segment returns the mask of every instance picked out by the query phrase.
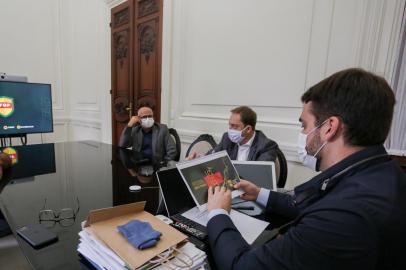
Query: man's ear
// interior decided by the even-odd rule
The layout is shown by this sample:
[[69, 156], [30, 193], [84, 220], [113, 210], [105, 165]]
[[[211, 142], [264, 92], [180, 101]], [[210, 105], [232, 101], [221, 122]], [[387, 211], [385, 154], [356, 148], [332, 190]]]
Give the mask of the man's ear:
[[250, 133], [254, 130], [253, 129], [251, 125], [247, 125], [245, 129], [245, 133], [251, 132]]
[[328, 118], [326, 123], [323, 125], [321, 133], [322, 133], [324, 138], [321, 138], [325, 141], [331, 141], [339, 134], [342, 124], [342, 122], [340, 118], [336, 116], [332, 116]]

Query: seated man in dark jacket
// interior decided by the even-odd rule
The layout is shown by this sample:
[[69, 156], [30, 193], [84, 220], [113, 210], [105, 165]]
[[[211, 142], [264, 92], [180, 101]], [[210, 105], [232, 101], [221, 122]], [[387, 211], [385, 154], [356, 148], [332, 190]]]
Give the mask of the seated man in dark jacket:
[[148, 107], [141, 107], [138, 111], [138, 115], [131, 118], [127, 126], [123, 131], [119, 143], [119, 147], [132, 147], [133, 151], [141, 152], [143, 156], [152, 161], [166, 161], [173, 160], [176, 155], [176, 149], [174, 141], [170, 136], [167, 126], [163, 124], [154, 123], [153, 113], [152, 109]]
[[247, 200], [255, 200], [265, 206], [268, 214], [274, 213], [284, 215], [293, 219], [281, 230], [276, 230], [278, 236], [255, 248], [248, 246], [228, 216], [231, 200], [229, 191], [218, 187], [209, 189], [208, 198], [209, 221], [207, 226], [210, 244], [218, 269], [330, 269], [358, 269], [406, 269], [406, 260], [403, 255], [406, 248], [406, 177], [396, 162], [390, 159], [383, 145], [391, 126], [395, 97], [390, 87], [384, 79], [364, 70], [356, 69], [348, 69], [334, 74], [312, 87], [302, 96], [303, 110], [300, 119], [302, 126], [298, 142], [299, 156], [304, 165], [322, 172], [307, 182], [297, 187], [293, 196], [273, 192], [256, 186], [244, 180], [234, 187], [243, 189], [246, 193], [242, 197]]
[[[268, 139], [265, 134], [259, 130], [255, 130], [257, 115], [252, 109], [246, 106], [241, 106], [231, 110], [231, 115], [229, 119], [229, 127], [228, 132], [224, 133], [220, 142], [214, 149], [209, 152], [210, 153], [226, 150], [232, 160], [249, 161], [275, 161], [276, 157], [276, 150], [279, 148], [275, 141]], [[196, 153], [194, 153], [187, 159], [192, 159], [196, 157]]]

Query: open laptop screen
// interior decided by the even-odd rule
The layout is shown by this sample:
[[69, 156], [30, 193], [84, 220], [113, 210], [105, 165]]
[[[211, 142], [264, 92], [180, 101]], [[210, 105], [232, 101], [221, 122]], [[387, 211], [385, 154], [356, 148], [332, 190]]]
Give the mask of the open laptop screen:
[[157, 172], [157, 177], [160, 187], [168, 215], [170, 217], [176, 214], [178, 214], [190, 209], [196, 206], [196, 205], [177, 168], [172, 168], [170, 169], [162, 170]]
[[251, 181], [258, 186], [261, 187], [276, 191], [277, 187], [276, 182], [275, 163], [270, 161], [233, 161], [234, 166], [239, 174], [240, 178]]

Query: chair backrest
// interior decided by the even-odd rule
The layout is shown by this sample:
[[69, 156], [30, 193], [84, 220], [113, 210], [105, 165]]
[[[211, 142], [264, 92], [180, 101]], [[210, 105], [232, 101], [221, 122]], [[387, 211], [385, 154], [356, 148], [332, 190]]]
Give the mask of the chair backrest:
[[287, 166], [287, 162], [285, 157], [282, 151], [278, 148], [277, 151], [277, 156], [275, 162], [275, 167], [277, 182], [277, 186], [278, 188], [282, 188], [285, 186], [287, 177], [288, 170]]
[[176, 149], [177, 152], [175, 157], [175, 161], [179, 161], [180, 160], [181, 148], [181, 144], [179, 136], [177, 132], [174, 128], [169, 128], [169, 133], [172, 138], [173, 139], [175, 143]]
[[195, 152], [199, 155], [204, 155], [209, 151], [211, 150], [217, 145], [214, 139], [211, 135], [207, 134], [202, 134], [190, 145], [186, 153], [186, 157], [187, 157], [194, 152]]

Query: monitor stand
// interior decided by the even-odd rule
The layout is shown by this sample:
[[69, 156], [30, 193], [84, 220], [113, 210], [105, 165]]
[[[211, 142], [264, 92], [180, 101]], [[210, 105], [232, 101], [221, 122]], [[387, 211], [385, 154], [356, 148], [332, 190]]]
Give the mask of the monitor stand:
[[[1, 143], [1, 147], [12, 146], [12, 138], [20, 138], [22, 146], [27, 144], [27, 135], [26, 133], [24, 134], [14, 134], [0, 135]], [[9, 143], [7, 143], [7, 138], [9, 141]]]

